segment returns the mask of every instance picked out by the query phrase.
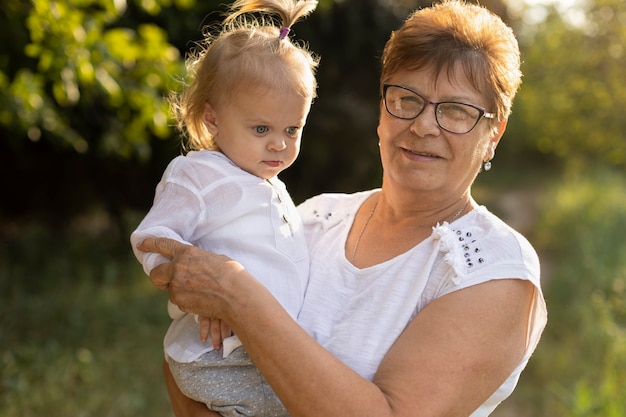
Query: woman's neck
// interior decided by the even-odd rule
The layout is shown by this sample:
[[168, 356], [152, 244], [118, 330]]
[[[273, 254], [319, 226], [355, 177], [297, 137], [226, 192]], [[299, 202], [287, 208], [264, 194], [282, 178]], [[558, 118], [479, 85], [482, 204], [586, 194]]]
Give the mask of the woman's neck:
[[399, 224], [410, 224], [415, 228], [425, 228], [429, 230], [438, 223], [446, 222], [450, 223], [472, 210], [475, 204], [471, 197], [470, 190], [456, 195], [435, 195], [433, 191], [421, 193], [394, 193], [383, 187], [378, 196], [378, 205], [377, 209], [378, 215], [391, 225]]
[[474, 201], [466, 194], [450, 202], [442, 201], [438, 207], [434, 203], [426, 204], [424, 199], [403, 199], [395, 198], [383, 188], [382, 191], [372, 194], [361, 206], [356, 215], [345, 246], [346, 256], [351, 263], [360, 268], [368, 267], [391, 259], [409, 250], [430, 236], [435, 225], [445, 222], [451, 222], [472, 210]]

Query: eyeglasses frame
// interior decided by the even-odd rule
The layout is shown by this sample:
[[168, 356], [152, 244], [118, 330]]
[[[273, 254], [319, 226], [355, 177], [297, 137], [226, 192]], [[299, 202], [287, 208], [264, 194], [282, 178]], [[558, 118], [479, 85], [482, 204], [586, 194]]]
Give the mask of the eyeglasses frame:
[[[456, 134], [467, 134], [473, 130], [483, 117], [489, 119], [495, 118], [496, 114], [487, 112], [482, 108], [468, 103], [458, 102], [434, 102], [427, 99], [417, 92], [407, 87], [394, 84], [383, 84], [383, 103], [384, 101], [386, 111], [392, 116], [402, 120], [414, 120], [423, 112], [427, 105], [431, 104], [435, 106], [435, 120], [440, 128], [448, 132]], [[468, 106], [475, 109], [480, 113], [474, 124], [467, 132], [455, 132], [444, 127], [440, 123], [438, 119], [438, 106], [442, 104], [458, 104]], [[413, 117], [400, 117], [390, 111], [387, 104], [386, 93], [389, 87], [396, 87], [410, 92], [418, 96], [424, 101], [424, 105], [417, 115]]]

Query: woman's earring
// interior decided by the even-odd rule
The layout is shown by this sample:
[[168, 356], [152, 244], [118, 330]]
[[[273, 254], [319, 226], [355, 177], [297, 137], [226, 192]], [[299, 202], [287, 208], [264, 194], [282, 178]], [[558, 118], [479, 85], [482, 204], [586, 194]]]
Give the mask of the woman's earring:
[[491, 169], [492, 165], [491, 161], [486, 161], [484, 164], [484, 171], [489, 171]]

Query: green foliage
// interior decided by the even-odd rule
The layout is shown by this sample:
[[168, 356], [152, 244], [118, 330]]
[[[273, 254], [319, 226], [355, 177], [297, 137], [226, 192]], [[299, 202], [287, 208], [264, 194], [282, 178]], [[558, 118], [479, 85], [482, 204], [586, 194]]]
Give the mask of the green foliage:
[[621, 0], [597, 0], [589, 2], [584, 15], [586, 19], [575, 25], [568, 23], [555, 9], [537, 26], [520, 35], [523, 52], [524, 83], [515, 104], [513, 121], [518, 132], [525, 132], [524, 142], [541, 152], [556, 156], [576, 169], [590, 163], [598, 163], [626, 167], [626, 121], [620, 110], [626, 107], [626, 84], [623, 79], [626, 66], [626, 3]]
[[626, 384], [626, 252], [624, 235], [626, 228], [626, 180], [619, 171], [596, 170], [583, 177], [570, 178], [566, 183], [555, 183], [546, 194], [542, 217], [535, 231], [538, 246], [541, 250], [544, 269], [544, 289], [549, 309], [549, 323], [537, 353], [532, 359], [527, 373], [522, 380], [530, 384], [523, 391], [528, 404], [536, 404], [533, 415], [555, 415], [573, 417], [621, 417], [626, 406], [623, 388]]
[[[30, 139], [36, 141], [43, 137], [82, 154], [89, 151], [104, 155], [116, 154], [127, 157], [134, 155], [147, 158], [151, 151], [147, 141], [152, 136], [163, 138], [169, 137], [167, 94], [175, 87], [175, 77], [183, 71], [179, 50], [170, 44], [164, 29], [152, 23], [142, 23], [134, 27], [119, 27], [120, 22], [126, 11], [126, 3], [112, 0], [82, 0], [66, 1], [45, 0], [33, 2], [24, 20], [30, 39], [24, 47], [24, 53], [35, 64], [31, 67], [10, 68], [2, 77], [8, 86], [7, 93], [2, 99], [7, 105], [0, 113], [0, 120], [27, 133]], [[144, 13], [157, 13], [172, 1], [141, 1]], [[176, 1], [178, 7], [188, 7], [191, 1]], [[14, 10], [18, 18], [23, 10]]]

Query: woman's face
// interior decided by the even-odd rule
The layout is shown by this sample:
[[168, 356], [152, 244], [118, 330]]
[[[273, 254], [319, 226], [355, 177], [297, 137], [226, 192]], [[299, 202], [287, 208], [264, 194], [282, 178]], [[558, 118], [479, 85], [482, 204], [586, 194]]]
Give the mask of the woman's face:
[[[470, 132], [463, 134], [450, 133], [439, 126], [435, 117], [435, 106], [429, 103], [416, 118], [409, 120], [401, 119], [389, 114], [381, 100], [381, 114], [377, 131], [380, 143], [380, 151], [384, 174], [384, 182], [419, 191], [433, 191], [441, 193], [442, 197], [448, 195], [460, 195], [469, 189], [480, 169], [483, 160], [492, 158], [496, 146], [506, 124], [502, 123], [499, 131], [494, 134], [488, 120], [481, 118], [478, 123]], [[404, 71], [393, 74], [386, 80], [384, 84], [393, 84], [409, 88], [430, 102], [457, 102], [469, 104], [482, 108], [488, 112], [492, 111], [483, 95], [474, 89], [461, 68], [456, 66], [449, 77], [447, 70], [435, 77], [432, 70]]]

